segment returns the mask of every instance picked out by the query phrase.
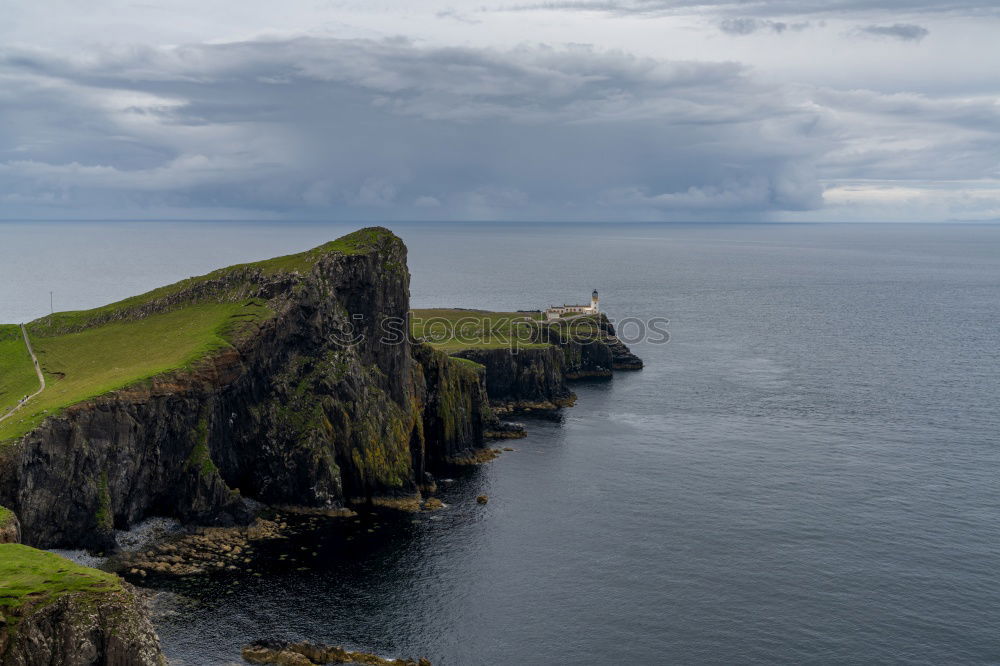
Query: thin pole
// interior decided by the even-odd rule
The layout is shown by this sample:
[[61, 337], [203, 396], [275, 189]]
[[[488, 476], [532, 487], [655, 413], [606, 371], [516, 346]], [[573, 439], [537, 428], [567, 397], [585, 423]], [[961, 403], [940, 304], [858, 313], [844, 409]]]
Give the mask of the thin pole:
[[54, 314], [54, 308], [53, 293], [54, 292], [50, 291], [50, 308], [51, 314]]

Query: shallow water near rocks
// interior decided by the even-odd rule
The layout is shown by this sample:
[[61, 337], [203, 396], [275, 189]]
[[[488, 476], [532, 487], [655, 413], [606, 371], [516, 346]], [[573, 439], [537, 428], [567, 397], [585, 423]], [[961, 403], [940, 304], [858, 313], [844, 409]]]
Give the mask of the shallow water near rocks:
[[[610, 317], [669, 317], [672, 340], [666, 345], [635, 344], [645, 370], [574, 386], [580, 400], [558, 420], [528, 419], [529, 438], [510, 443], [516, 449], [441, 488], [448, 509], [415, 517], [363, 516], [363, 523], [315, 519], [284, 541], [261, 546], [246, 572], [187, 582], [149, 581], [171, 593], [157, 624], [168, 656], [177, 664], [235, 663], [242, 645], [258, 638], [310, 639], [393, 656], [427, 656], [438, 666], [582, 663], [1000, 663], [1000, 546], [1000, 326], [1000, 226], [902, 225], [392, 225], [409, 244], [413, 305], [516, 309], [584, 299], [596, 287]], [[90, 307], [223, 265], [305, 249], [349, 230], [343, 226], [248, 223], [6, 227], [0, 265], [17, 276], [34, 274], [23, 258], [40, 241], [52, 252], [51, 287], [25, 279], [1, 305], [0, 321], [16, 321], [44, 314], [53, 287], [59, 309]]]

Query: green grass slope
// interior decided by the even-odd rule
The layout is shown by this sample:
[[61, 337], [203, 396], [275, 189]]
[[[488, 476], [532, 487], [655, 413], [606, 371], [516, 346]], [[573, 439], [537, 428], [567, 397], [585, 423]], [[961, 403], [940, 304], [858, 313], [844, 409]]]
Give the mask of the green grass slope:
[[13, 325], [0, 325], [0, 416], [6, 414], [17, 405], [20, 399], [37, 391], [40, 386], [19, 326]]
[[411, 311], [410, 329], [413, 337], [424, 340], [432, 346], [447, 353], [470, 349], [490, 349], [518, 347], [522, 349], [546, 347], [550, 345], [529, 342], [522, 322], [541, 321], [543, 314], [535, 312], [497, 312], [461, 309], [416, 309]]
[[198, 303], [132, 321], [117, 322], [69, 334], [32, 338], [34, 349], [46, 376], [47, 388], [11, 417], [0, 423], [0, 442], [22, 436], [39, 424], [48, 415], [69, 406], [172, 370], [188, 367], [212, 352], [230, 346], [230, 335], [235, 326], [266, 317], [266, 307], [251, 303]]
[[[232, 266], [92, 310], [57, 313], [28, 324], [28, 332], [46, 378], [47, 389], [27, 403], [18, 413], [0, 423], [0, 444], [9, 443], [31, 431], [47, 417], [69, 406], [174, 370], [190, 368], [200, 360], [231, 345], [241, 335], [274, 314], [263, 301], [243, 297], [247, 281], [284, 274], [306, 274], [325, 254], [336, 253], [348, 255], [365, 253], [392, 233], [382, 228], [364, 229], [306, 252], [248, 264]], [[20, 343], [24, 358], [19, 357], [17, 345], [5, 335], [18, 327], [0, 327], [0, 414], [4, 405], [37, 390], [37, 379], [22, 339]], [[142, 310], [151, 304], [170, 302], [169, 306], [147, 315]], [[208, 283], [222, 285], [214, 290], [200, 289]]]
[[19, 544], [0, 544], [0, 617], [8, 617], [8, 623], [13, 622], [22, 614], [27, 606], [37, 609], [54, 602], [64, 595], [73, 593], [98, 594], [121, 589], [120, 579], [115, 575], [81, 566], [55, 554], [35, 549]]
[[186, 279], [128, 299], [90, 310], [62, 312], [44, 317], [29, 324], [29, 332], [34, 342], [35, 337], [80, 330], [142, 307], [152, 302], [168, 299], [193, 290], [208, 282], [230, 280], [230, 285], [227, 293], [215, 294], [215, 300], [232, 300], [240, 291], [240, 278], [257, 272], [266, 277], [284, 274], [307, 274], [321, 257], [331, 253], [350, 255], [362, 254], [371, 250], [379, 240], [392, 236], [390, 231], [380, 228], [366, 228], [304, 252], [256, 262], [235, 265], [217, 270], [205, 275]]

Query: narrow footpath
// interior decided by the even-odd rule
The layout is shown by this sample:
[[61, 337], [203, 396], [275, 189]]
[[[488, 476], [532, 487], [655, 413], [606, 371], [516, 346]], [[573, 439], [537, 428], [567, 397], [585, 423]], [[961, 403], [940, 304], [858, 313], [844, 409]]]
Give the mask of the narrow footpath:
[[37, 396], [45, 390], [46, 386], [44, 376], [40, 368], [39, 362], [34, 352], [24, 324], [21, 324], [21, 329], [25, 343], [33, 363], [39, 382], [40, 386], [39, 390], [18, 403], [19, 404], [6, 414], [0, 417], [0, 422], [10, 417], [18, 411], [33, 398]]

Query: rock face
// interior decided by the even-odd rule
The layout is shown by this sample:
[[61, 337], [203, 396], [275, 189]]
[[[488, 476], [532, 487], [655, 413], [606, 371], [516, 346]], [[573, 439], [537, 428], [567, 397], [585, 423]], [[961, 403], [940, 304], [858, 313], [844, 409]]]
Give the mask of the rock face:
[[[166, 663], [160, 650], [157, 637], [147, 617], [141, 600], [135, 590], [115, 576], [76, 565], [55, 555], [16, 545], [2, 546], [0, 569], [7, 583], [4, 603], [0, 605], [0, 665], [10, 666], [160, 666]], [[23, 579], [29, 581], [23, 589], [18, 586]]]
[[485, 382], [491, 403], [498, 412], [529, 410], [552, 410], [574, 404], [575, 396], [566, 381], [585, 378], [610, 378], [615, 370], [637, 370], [643, 367], [642, 361], [617, 338], [613, 326], [604, 314], [596, 316], [536, 323], [531, 326], [527, 341], [551, 345], [547, 347], [525, 347], [514, 350], [506, 348], [470, 349], [455, 352], [455, 356], [473, 361], [485, 366]]
[[416, 382], [418, 403], [422, 416], [421, 422], [423, 436], [413, 442], [414, 473], [419, 480], [426, 472], [435, 470], [455, 459], [484, 447], [486, 431], [497, 429], [499, 422], [490, 405], [484, 369], [461, 359], [453, 358], [424, 344], [413, 345], [413, 355], [419, 376]]
[[[356, 231], [366, 239], [363, 251], [352, 253], [331, 252], [321, 256], [307, 273], [269, 275], [252, 266], [224, 278], [239, 281], [239, 299], [266, 304], [275, 314], [231, 347], [205, 360], [192, 370], [178, 371], [77, 405], [49, 418], [15, 444], [0, 449], [0, 501], [19, 515], [25, 543], [42, 547], [114, 548], [113, 528], [125, 528], [149, 515], [173, 516], [202, 524], [228, 525], [249, 520], [243, 496], [278, 504], [337, 506], [353, 500], [412, 494], [428, 470], [446, 459], [482, 446], [484, 428], [494, 422], [481, 372], [471, 365], [410, 341], [404, 324], [409, 305], [405, 245], [386, 229]], [[129, 316], [137, 317], [168, 309], [187, 299], [232, 298], [233, 285], [205, 280], [161, 302], [145, 303]]]
[[610, 377], [613, 370], [637, 370], [643, 367], [642, 361], [629, 350], [627, 346], [617, 338], [615, 329], [604, 313], [597, 315], [557, 320], [539, 325], [535, 330], [534, 339], [540, 342], [547, 342], [559, 346], [564, 354], [564, 363], [566, 375], [570, 379], [589, 377]]
[[44, 608], [21, 619], [14, 634], [0, 638], [0, 663], [4, 666], [50, 666], [55, 664], [69, 666], [162, 666], [167, 663], [161, 652], [157, 637], [134, 590], [123, 590], [95, 601], [80, 595], [67, 596]]
[[482, 349], [470, 349], [457, 352], [455, 356], [473, 361], [485, 367], [485, 383], [491, 404], [500, 412], [530, 409], [554, 409], [572, 404], [575, 396], [566, 384], [565, 355], [563, 350], [555, 346], [519, 349], [515, 352], [506, 348]]

